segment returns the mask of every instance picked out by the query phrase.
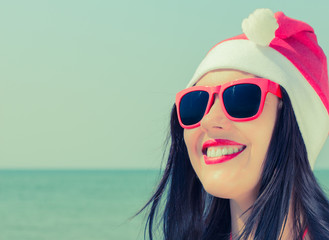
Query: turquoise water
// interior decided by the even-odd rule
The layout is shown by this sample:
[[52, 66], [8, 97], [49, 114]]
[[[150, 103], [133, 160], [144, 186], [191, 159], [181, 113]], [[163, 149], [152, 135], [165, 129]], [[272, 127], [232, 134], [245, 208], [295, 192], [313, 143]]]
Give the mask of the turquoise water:
[[125, 240], [142, 239], [143, 233], [141, 225], [143, 217], [137, 217], [131, 221], [127, 221], [146, 201], [152, 191], [158, 171], [0, 171], [0, 240], [78, 240]]
[[[159, 171], [146, 170], [116, 171], [112, 170], [102, 171], [0, 171], [0, 240], [71, 240], [75, 239], [84, 240], [126, 240], [143, 239], [143, 216], [139, 216], [130, 221], [128, 220], [148, 199], [154, 189], [155, 183], [159, 178]], [[323, 186], [329, 187], [329, 171], [315, 171], [316, 175]]]

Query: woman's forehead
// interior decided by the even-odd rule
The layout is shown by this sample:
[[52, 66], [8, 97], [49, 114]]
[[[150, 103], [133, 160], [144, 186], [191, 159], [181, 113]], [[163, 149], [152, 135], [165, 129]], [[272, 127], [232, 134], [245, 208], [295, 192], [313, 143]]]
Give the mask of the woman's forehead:
[[254, 78], [258, 76], [253, 75], [253, 74], [241, 71], [228, 69], [224, 69], [222, 70], [216, 70], [208, 72], [201, 77], [195, 85], [197, 86], [201, 86], [203, 85], [208, 86], [212, 86], [221, 85], [228, 82], [240, 79], [249, 78]]

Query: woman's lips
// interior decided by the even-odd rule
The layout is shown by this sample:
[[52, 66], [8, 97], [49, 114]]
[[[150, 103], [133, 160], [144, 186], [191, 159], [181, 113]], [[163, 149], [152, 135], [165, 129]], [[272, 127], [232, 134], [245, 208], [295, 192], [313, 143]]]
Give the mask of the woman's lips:
[[202, 149], [204, 160], [206, 164], [216, 164], [225, 162], [234, 158], [244, 151], [246, 147], [245, 145], [230, 140], [224, 139], [212, 139], [214, 140], [209, 140], [204, 143]]

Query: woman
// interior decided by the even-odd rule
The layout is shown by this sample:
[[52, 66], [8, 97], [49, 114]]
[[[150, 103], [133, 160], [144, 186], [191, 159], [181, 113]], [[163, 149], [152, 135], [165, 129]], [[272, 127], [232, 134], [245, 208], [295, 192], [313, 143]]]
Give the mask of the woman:
[[154, 237], [155, 217], [160, 215], [163, 228], [164, 239], [290, 239], [329, 239], [329, 206], [327, 198], [320, 188], [313, 174], [312, 169], [317, 156], [327, 138], [329, 130], [329, 93], [326, 57], [317, 42], [312, 28], [306, 23], [286, 17], [282, 12], [274, 14], [268, 9], [258, 9], [241, 23], [244, 34], [219, 43], [210, 50], [196, 71], [187, 88], [177, 94], [171, 117], [171, 145], [167, 165], [162, 179], [155, 193], [145, 207], [150, 205], [148, 224], [150, 240]]

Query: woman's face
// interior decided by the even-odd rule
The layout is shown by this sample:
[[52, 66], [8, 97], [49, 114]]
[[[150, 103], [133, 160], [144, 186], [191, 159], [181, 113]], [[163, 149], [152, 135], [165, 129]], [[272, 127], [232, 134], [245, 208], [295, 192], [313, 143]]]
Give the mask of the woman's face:
[[[184, 137], [191, 163], [197, 175], [206, 191], [211, 194], [218, 197], [246, 201], [254, 201], [257, 196], [262, 168], [272, 134], [276, 118], [278, 103], [278, 99], [275, 95], [268, 93], [265, 102], [263, 112], [258, 118], [251, 121], [241, 122], [235, 122], [228, 119], [223, 112], [220, 105], [218, 95], [216, 95], [215, 100], [208, 114], [202, 119], [199, 127], [191, 129], [184, 129]], [[234, 80], [253, 77], [256, 76], [246, 73], [233, 70], [219, 70], [210, 72], [201, 78], [196, 85], [203, 86], [214, 86], [223, 84]], [[223, 157], [215, 157], [211, 155], [219, 151], [225, 150], [230, 153], [233, 151], [234, 157], [227, 156]], [[205, 156], [209, 151], [208, 160], [205, 162]], [[212, 143], [210, 147], [207, 147], [207, 143]], [[240, 154], [234, 154], [237, 150]], [[220, 160], [225, 158], [225, 162]]]

